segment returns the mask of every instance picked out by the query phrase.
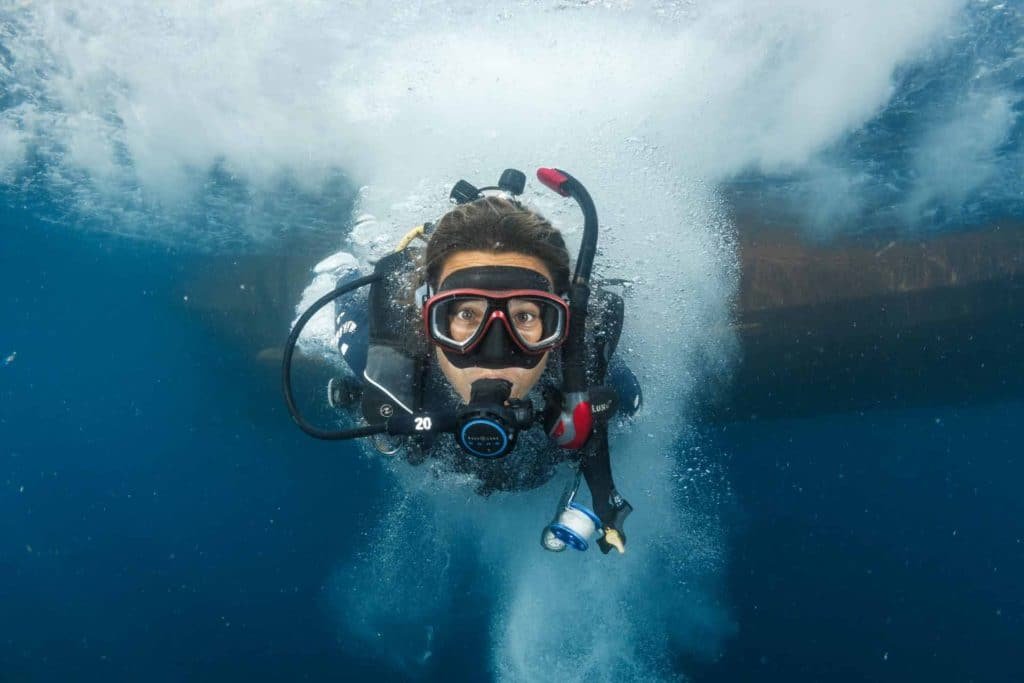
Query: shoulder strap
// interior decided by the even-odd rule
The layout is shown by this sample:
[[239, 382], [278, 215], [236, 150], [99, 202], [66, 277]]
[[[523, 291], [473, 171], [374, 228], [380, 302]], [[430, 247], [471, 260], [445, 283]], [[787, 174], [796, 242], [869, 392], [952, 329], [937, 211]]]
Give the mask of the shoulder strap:
[[371, 286], [369, 296], [369, 345], [364, 379], [366, 383], [362, 404], [364, 418], [371, 424], [381, 424], [399, 410], [411, 413], [419, 408], [419, 387], [421, 371], [422, 343], [414, 325], [414, 309], [410, 288], [415, 269], [414, 251], [405, 250], [384, 256], [375, 266], [375, 273], [386, 276]]

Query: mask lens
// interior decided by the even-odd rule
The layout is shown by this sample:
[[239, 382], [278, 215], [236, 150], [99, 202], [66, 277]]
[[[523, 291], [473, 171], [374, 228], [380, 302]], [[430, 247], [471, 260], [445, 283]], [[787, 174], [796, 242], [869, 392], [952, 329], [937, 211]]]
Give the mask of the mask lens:
[[526, 349], [534, 350], [546, 347], [561, 341], [565, 328], [565, 320], [564, 309], [549, 299], [541, 297], [518, 297], [507, 300], [507, 314], [510, 325], [518, 340]]
[[440, 296], [428, 306], [428, 317], [429, 332], [433, 341], [458, 351], [474, 346], [490, 325], [507, 326], [495, 316], [503, 317], [517, 344], [527, 351], [541, 351], [558, 344], [564, 339], [566, 328], [566, 308], [563, 303], [547, 297], [526, 295], [509, 297], [478, 295], [474, 293], [455, 293], [445, 296]]
[[480, 332], [486, 320], [489, 308], [488, 300], [484, 297], [462, 296], [455, 296], [439, 302], [431, 310], [431, 333], [440, 341], [459, 347], [463, 347], [473, 342]]

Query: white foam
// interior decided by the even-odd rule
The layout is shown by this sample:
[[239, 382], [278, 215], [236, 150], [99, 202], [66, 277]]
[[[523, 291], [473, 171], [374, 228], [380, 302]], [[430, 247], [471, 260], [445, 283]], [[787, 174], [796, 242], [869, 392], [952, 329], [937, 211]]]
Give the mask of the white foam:
[[340, 251], [322, 260], [314, 266], [314, 272], [317, 274], [331, 273], [336, 275], [341, 272], [349, 270], [356, 271], [359, 267], [358, 260], [352, 255], [344, 251]]
[[26, 150], [26, 137], [23, 132], [11, 127], [0, 127], [0, 179], [4, 179], [12, 170], [24, 162]]
[[1016, 122], [1014, 107], [1020, 100], [999, 92], [975, 93], [951, 109], [948, 119], [931, 130], [915, 155], [913, 167], [916, 177], [915, 188], [902, 208], [904, 220], [913, 225], [925, 224], [936, 210], [956, 211], [969, 195], [992, 180], [998, 171], [998, 147], [1005, 143]]
[[[627, 137], [643, 142], [651, 164], [666, 162], [712, 182], [750, 166], [776, 169], [796, 165], [878, 111], [888, 100], [894, 68], [912, 58], [945, 27], [961, 1], [826, 3], [815, 0], [625, 3], [426, 3], [388, 7], [349, 3], [313, 3], [284, 7], [270, 0], [222, 0], [198, 6], [172, 2], [145, 4], [68, 0], [59, 6], [31, 3], [10, 10], [5, 44], [13, 58], [3, 80], [19, 103], [0, 120], [0, 139], [22, 139], [44, 162], [53, 183], [75, 182], [74, 203], [89, 215], [106, 216], [114, 206], [123, 218], [102, 221], [107, 228], [165, 239], [164, 231], [194, 231], [199, 246], [262, 239], [272, 233], [251, 212], [251, 195], [227, 200], [237, 220], [183, 228], [180, 220], [208, 189], [212, 168], [257, 192], [275, 192], [282, 178], [317, 193], [335, 168], [372, 187], [368, 209], [384, 217], [393, 208], [402, 225], [418, 222], [454, 174], [491, 174], [503, 167], [555, 163], [596, 174], [623, 166], [617, 154]], [[606, 150], [598, 168], [581, 166], [577, 150]], [[398, 206], [419, 185], [424, 200]], [[28, 158], [8, 144], [7, 164]]]
[[[359, 262], [351, 253], [340, 251], [324, 259], [315, 266], [313, 280], [303, 291], [299, 301], [295, 307], [295, 318], [292, 322], [293, 327], [301, 315], [321, 297], [335, 289], [340, 280], [353, 278], [359, 275]], [[298, 347], [308, 354], [319, 353], [327, 356], [333, 360], [338, 360], [333, 351], [336, 337], [334, 307], [331, 303], [320, 308], [306, 324], [298, 340]], [[349, 296], [365, 297], [366, 291]]]

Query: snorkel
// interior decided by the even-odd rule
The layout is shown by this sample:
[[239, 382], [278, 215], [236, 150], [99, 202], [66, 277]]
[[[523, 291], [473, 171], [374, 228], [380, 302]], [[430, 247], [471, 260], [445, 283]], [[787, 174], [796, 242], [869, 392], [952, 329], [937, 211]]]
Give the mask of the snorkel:
[[[474, 389], [470, 402], [453, 412], [416, 410], [396, 400], [402, 411], [389, 407], [389, 412], [380, 411], [383, 422], [341, 430], [322, 430], [307, 422], [298, 409], [293, 396], [291, 370], [295, 347], [304, 327], [320, 309], [340, 297], [359, 288], [380, 283], [391, 276], [378, 267], [374, 273], [343, 284], [314, 302], [296, 321], [285, 344], [282, 368], [282, 389], [290, 415], [301, 430], [317, 439], [344, 440], [380, 435], [432, 437], [440, 433], [453, 433], [456, 441], [464, 451], [478, 457], [491, 459], [504, 457], [515, 447], [517, 431], [542, 422], [550, 438], [561, 448], [579, 449], [586, 443], [594, 427], [595, 419], [609, 416], [614, 408], [614, 401], [602, 398], [593, 402], [601, 409], [592, 411], [591, 391], [587, 383], [587, 363], [585, 337], [590, 277], [596, 250], [598, 226], [595, 207], [583, 184], [560, 169], [542, 168], [537, 171], [538, 179], [561, 196], [574, 198], [584, 214], [584, 234], [569, 292], [568, 335], [561, 347], [563, 376], [561, 390], [545, 391], [545, 409], [537, 412], [529, 401], [510, 399], [507, 384], [494, 382]], [[502, 174], [498, 187], [478, 189], [461, 180], [452, 191], [452, 198], [459, 203], [479, 199], [482, 190], [497, 189], [518, 195], [524, 190], [525, 176], [520, 172], [510, 168]], [[427, 230], [421, 227], [418, 233], [421, 237]]]
[[549, 437], [562, 448], [580, 449], [589, 437], [594, 426], [586, 374], [585, 332], [590, 293], [590, 278], [597, 245], [598, 221], [593, 201], [584, 186], [569, 174], [558, 169], [540, 168], [537, 172], [538, 179], [548, 187], [564, 197], [571, 197], [579, 204], [584, 216], [584, 232], [569, 293], [570, 309], [568, 339], [562, 348], [563, 376], [561, 406], [550, 404], [560, 397], [548, 396], [549, 405], [545, 424]]

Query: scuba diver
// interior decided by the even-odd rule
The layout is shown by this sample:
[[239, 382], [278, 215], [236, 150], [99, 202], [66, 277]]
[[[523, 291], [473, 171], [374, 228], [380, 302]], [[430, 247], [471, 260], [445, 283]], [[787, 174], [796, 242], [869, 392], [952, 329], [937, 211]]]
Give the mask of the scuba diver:
[[[434, 223], [417, 226], [402, 239], [396, 251], [379, 260], [369, 276], [340, 278], [335, 289], [315, 302], [294, 324], [284, 352], [283, 389], [291, 416], [304, 432], [321, 439], [370, 438], [376, 449], [389, 456], [401, 452], [408, 462], [440, 461], [446, 469], [476, 477], [479, 493], [533, 488], [550, 480], [563, 462], [576, 471], [540, 541], [546, 550], [586, 549], [595, 536], [602, 552], [625, 551], [623, 523], [633, 508], [617, 491], [612, 477], [607, 424], [614, 414], [633, 415], [642, 403], [640, 387], [633, 374], [614, 354], [623, 324], [623, 298], [610, 289], [623, 281], [590, 282], [597, 241], [597, 214], [589, 194], [580, 182], [562, 170], [542, 168], [536, 173], [540, 181], [560, 195], [575, 199], [584, 213], [584, 235], [573, 273], [563, 237], [551, 223], [516, 199], [525, 190], [525, 174], [507, 168], [497, 186], [478, 188], [462, 179], [450, 193], [456, 206]], [[365, 425], [329, 432], [310, 425], [297, 410], [291, 389], [291, 360], [301, 329], [322, 308], [334, 301], [335, 343], [352, 373], [328, 382], [328, 402], [347, 412], [359, 405]], [[582, 478], [591, 492], [591, 508], [577, 500]], [[351, 293], [369, 285], [365, 301]], [[425, 249], [412, 245], [417, 240], [426, 242]]]

